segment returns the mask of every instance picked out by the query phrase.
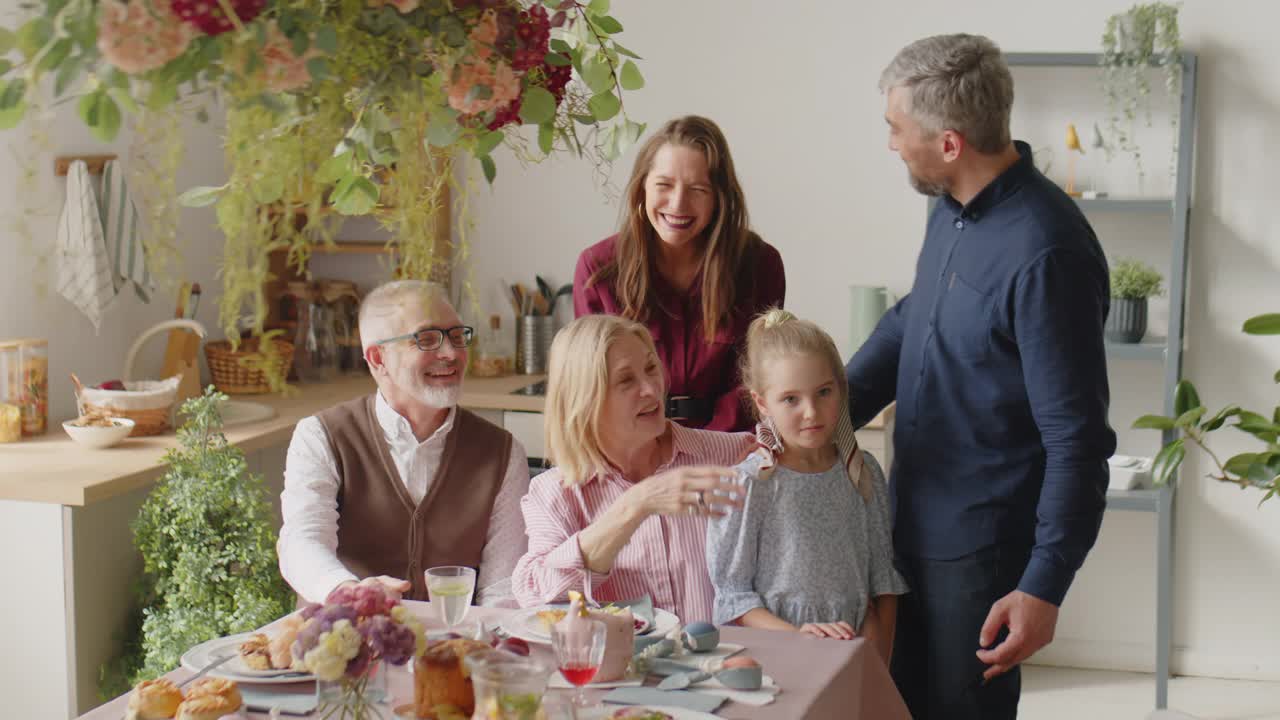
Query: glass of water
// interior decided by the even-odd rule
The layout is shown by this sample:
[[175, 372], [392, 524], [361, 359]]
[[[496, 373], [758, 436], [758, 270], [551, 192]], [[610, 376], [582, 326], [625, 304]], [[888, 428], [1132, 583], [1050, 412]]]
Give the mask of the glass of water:
[[436, 609], [442, 622], [451, 630], [465, 619], [473, 598], [476, 580], [476, 572], [472, 567], [458, 566], [443, 566], [426, 569], [425, 578], [431, 603]]

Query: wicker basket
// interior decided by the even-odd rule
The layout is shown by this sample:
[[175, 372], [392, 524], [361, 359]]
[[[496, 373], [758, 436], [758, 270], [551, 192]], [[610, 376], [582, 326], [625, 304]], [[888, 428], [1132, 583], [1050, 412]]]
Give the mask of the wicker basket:
[[96, 413], [112, 417], [128, 418], [136, 423], [129, 437], [158, 435], [169, 429], [171, 417], [181, 375], [159, 381], [124, 382], [126, 390], [107, 390], [83, 387], [73, 373], [72, 378], [76, 386], [78, 410], [81, 415]]
[[[230, 341], [217, 341], [207, 342], [204, 346], [205, 354], [213, 383], [219, 391], [229, 394], [258, 394], [267, 393], [271, 390], [265, 373], [258, 369], [245, 367], [240, 361], [258, 353], [258, 338], [250, 338], [241, 341], [238, 350], [232, 351]], [[294, 351], [293, 343], [277, 339], [273, 341], [277, 356], [277, 368], [281, 377], [287, 375], [291, 364]]]

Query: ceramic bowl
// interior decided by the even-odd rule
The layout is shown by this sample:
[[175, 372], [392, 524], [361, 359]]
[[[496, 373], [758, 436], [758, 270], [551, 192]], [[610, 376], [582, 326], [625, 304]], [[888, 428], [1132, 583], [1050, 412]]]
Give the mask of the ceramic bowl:
[[74, 421], [69, 420], [63, 422], [63, 428], [73, 441], [85, 447], [99, 449], [114, 446], [129, 436], [135, 425], [135, 420], [124, 418], [113, 418], [114, 425], [109, 427], [77, 426], [70, 424]]
[[757, 690], [762, 687], [763, 679], [763, 669], [759, 665], [751, 667], [737, 667], [722, 669], [714, 675], [717, 680], [727, 687], [739, 690]]
[[684, 645], [693, 652], [708, 652], [713, 650], [719, 645], [720, 639], [719, 629], [709, 623], [702, 621], [697, 621], [684, 626]]

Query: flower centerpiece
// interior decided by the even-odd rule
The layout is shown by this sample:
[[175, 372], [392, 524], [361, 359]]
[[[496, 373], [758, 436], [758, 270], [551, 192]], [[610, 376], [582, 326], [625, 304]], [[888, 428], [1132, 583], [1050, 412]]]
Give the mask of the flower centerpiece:
[[615, 41], [624, 26], [610, 14], [607, 0], [37, 0], [23, 6], [36, 12], [14, 31], [0, 29], [0, 128], [14, 127], [35, 107], [71, 94], [80, 117], [99, 141], [111, 141], [130, 118], [150, 172], [133, 180], [151, 206], [144, 209], [149, 257], [173, 242], [178, 198], [173, 186], [183, 146], [176, 118], [188, 113], [207, 120], [203, 99], [212, 98], [225, 110], [224, 144], [229, 177], [225, 185], [187, 189], [180, 200], [189, 206], [216, 205], [216, 220], [225, 237], [220, 318], [229, 338], [238, 339], [241, 320], [248, 310], [260, 334], [267, 316], [268, 253], [282, 249], [299, 269], [317, 244], [330, 242], [342, 216], [373, 215], [394, 235], [399, 257], [397, 273], [406, 277], [447, 277], [449, 251], [437, 245], [436, 224], [451, 210], [447, 190], [455, 181], [453, 163], [473, 157], [490, 183], [498, 173], [493, 151], [503, 145], [524, 162], [566, 150], [605, 165], [638, 139], [645, 127], [626, 116], [622, 92], [644, 86], [635, 53]]
[[384, 664], [403, 665], [422, 654], [426, 646], [424, 628], [394, 596], [388, 594], [376, 581], [369, 580], [353, 586], [341, 586], [330, 594], [323, 605], [309, 604], [300, 611], [304, 621], [291, 648], [295, 669], [313, 673], [317, 679], [317, 692], [321, 717], [337, 720], [366, 720], [383, 717], [378, 707], [387, 697]]

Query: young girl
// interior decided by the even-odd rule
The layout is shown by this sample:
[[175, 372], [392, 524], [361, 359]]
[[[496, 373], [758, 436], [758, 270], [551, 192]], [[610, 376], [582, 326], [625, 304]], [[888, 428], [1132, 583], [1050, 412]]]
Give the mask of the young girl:
[[761, 447], [735, 468], [747, 488], [744, 508], [710, 522], [706, 557], [715, 591], [714, 621], [760, 628], [794, 630], [829, 638], [867, 637], [888, 664], [898, 595], [908, 590], [893, 565], [886, 481], [877, 461], [857, 448], [847, 410], [847, 387], [838, 352], [831, 338], [814, 324], [777, 308], [756, 317], [748, 330], [742, 369], [743, 386], [749, 390], [760, 424]]

